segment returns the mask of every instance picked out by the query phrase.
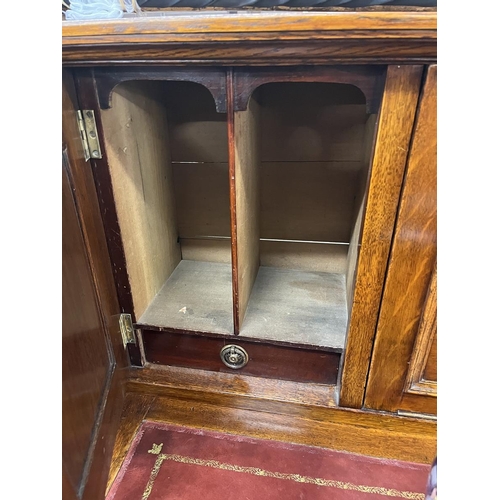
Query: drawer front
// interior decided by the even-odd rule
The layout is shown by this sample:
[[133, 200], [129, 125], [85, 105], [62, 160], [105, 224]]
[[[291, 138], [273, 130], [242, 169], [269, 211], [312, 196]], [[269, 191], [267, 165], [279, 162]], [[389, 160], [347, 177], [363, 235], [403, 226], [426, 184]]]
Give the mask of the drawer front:
[[[240, 340], [238, 337], [228, 338], [217, 338], [160, 331], [142, 330], [142, 335], [146, 359], [149, 363], [164, 365], [179, 366], [221, 372], [249, 375], [276, 379], [327, 384], [336, 384], [341, 353], [261, 343]], [[248, 362], [243, 368], [235, 369], [226, 366], [223, 362], [220, 355], [221, 349], [227, 345], [235, 345], [244, 349], [248, 355]]]

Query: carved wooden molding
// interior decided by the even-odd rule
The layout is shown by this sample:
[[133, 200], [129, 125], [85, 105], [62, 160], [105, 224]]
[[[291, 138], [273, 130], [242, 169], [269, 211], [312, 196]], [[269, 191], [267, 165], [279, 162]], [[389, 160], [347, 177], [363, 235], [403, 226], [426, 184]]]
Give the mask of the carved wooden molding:
[[259, 86], [269, 83], [278, 82], [312, 82], [337, 83], [354, 85], [362, 91], [366, 99], [367, 114], [377, 113], [381, 101], [386, 71], [384, 66], [367, 67], [363, 66], [338, 66], [336, 67], [302, 67], [298, 69], [278, 68], [252, 68], [252, 70], [240, 69], [234, 69], [235, 111], [242, 111], [246, 109], [251, 95]]
[[428, 293], [423, 310], [416, 339], [405, 385], [405, 390], [410, 393], [421, 394], [425, 394], [437, 397], [437, 382], [424, 379], [424, 374], [434, 340], [437, 336], [437, 266], [435, 264], [429, 287]]
[[111, 107], [111, 95], [114, 88], [119, 84], [126, 81], [139, 80], [154, 80], [194, 82], [202, 85], [210, 91], [215, 101], [216, 109], [219, 113], [223, 113], [227, 111], [226, 71], [208, 68], [199, 68], [195, 69], [183, 68], [158, 68], [145, 70], [139, 67], [123, 67], [119, 68], [105, 69], [96, 68], [94, 72], [99, 102], [101, 109], [107, 109]]
[[433, 10], [421, 12], [407, 11], [289, 12], [277, 11], [259, 12], [202, 12], [171, 15], [140, 17], [99, 22], [62, 22], [62, 60], [64, 65], [103, 65], [138, 64], [175, 65], [191, 63], [198, 65], [216, 64], [235, 65], [258, 64], [265, 65], [367, 63], [387, 64], [396, 63], [433, 63], [437, 57], [437, 12]]

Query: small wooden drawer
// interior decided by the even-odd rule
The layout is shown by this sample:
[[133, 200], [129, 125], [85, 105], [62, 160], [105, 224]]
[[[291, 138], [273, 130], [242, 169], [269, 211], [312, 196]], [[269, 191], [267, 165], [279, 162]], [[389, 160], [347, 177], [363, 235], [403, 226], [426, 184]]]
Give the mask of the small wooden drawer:
[[[341, 353], [331, 351], [257, 342], [248, 339], [242, 340], [237, 336], [227, 337], [212, 337], [162, 331], [142, 330], [142, 335], [146, 359], [149, 363], [193, 368], [221, 372], [249, 375], [276, 379], [336, 385]], [[243, 348], [247, 352], [249, 360], [245, 366], [239, 369], [235, 369], [225, 366], [220, 357], [221, 349], [226, 345], [236, 345]]]

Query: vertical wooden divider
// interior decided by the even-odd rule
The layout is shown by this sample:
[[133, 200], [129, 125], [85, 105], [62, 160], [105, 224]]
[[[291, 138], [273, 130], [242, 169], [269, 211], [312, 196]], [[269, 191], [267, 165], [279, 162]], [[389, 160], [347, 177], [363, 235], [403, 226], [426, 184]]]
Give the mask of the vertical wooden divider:
[[232, 278], [233, 314], [233, 322], [234, 334], [238, 335], [240, 330], [239, 315], [239, 303], [238, 270], [237, 240], [236, 223], [236, 199], [235, 176], [235, 147], [234, 142], [235, 138], [234, 131], [234, 97], [233, 70], [229, 69], [227, 75], [227, 116], [228, 138], [228, 157], [230, 209], [231, 256]]
[[250, 98], [247, 109], [242, 111], [236, 111], [234, 105], [234, 95], [233, 74], [231, 69], [228, 75], [228, 126], [231, 226], [233, 289], [234, 334], [239, 335], [253, 286], [258, 272], [260, 261], [260, 225], [259, 146], [258, 131], [257, 127], [259, 107], [254, 99]]

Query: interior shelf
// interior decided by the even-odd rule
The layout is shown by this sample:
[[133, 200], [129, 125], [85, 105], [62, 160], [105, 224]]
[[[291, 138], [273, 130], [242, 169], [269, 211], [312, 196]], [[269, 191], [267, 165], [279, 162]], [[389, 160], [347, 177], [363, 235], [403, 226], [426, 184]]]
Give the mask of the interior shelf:
[[314, 272], [261, 266], [256, 277], [245, 318], [245, 327], [241, 334], [244, 337], [320, 347], [326, 347], [341, 350], [344, 346], [347, 323], [347, 310], [345, 276], [341, 274], [321, 272]]
[[190, 331], [232, 334], [233, 330], [232, 306], [231, 269], [230, 264], [186, 260], [181, 261], [162, 287], [138, 321], [139, 324]]

